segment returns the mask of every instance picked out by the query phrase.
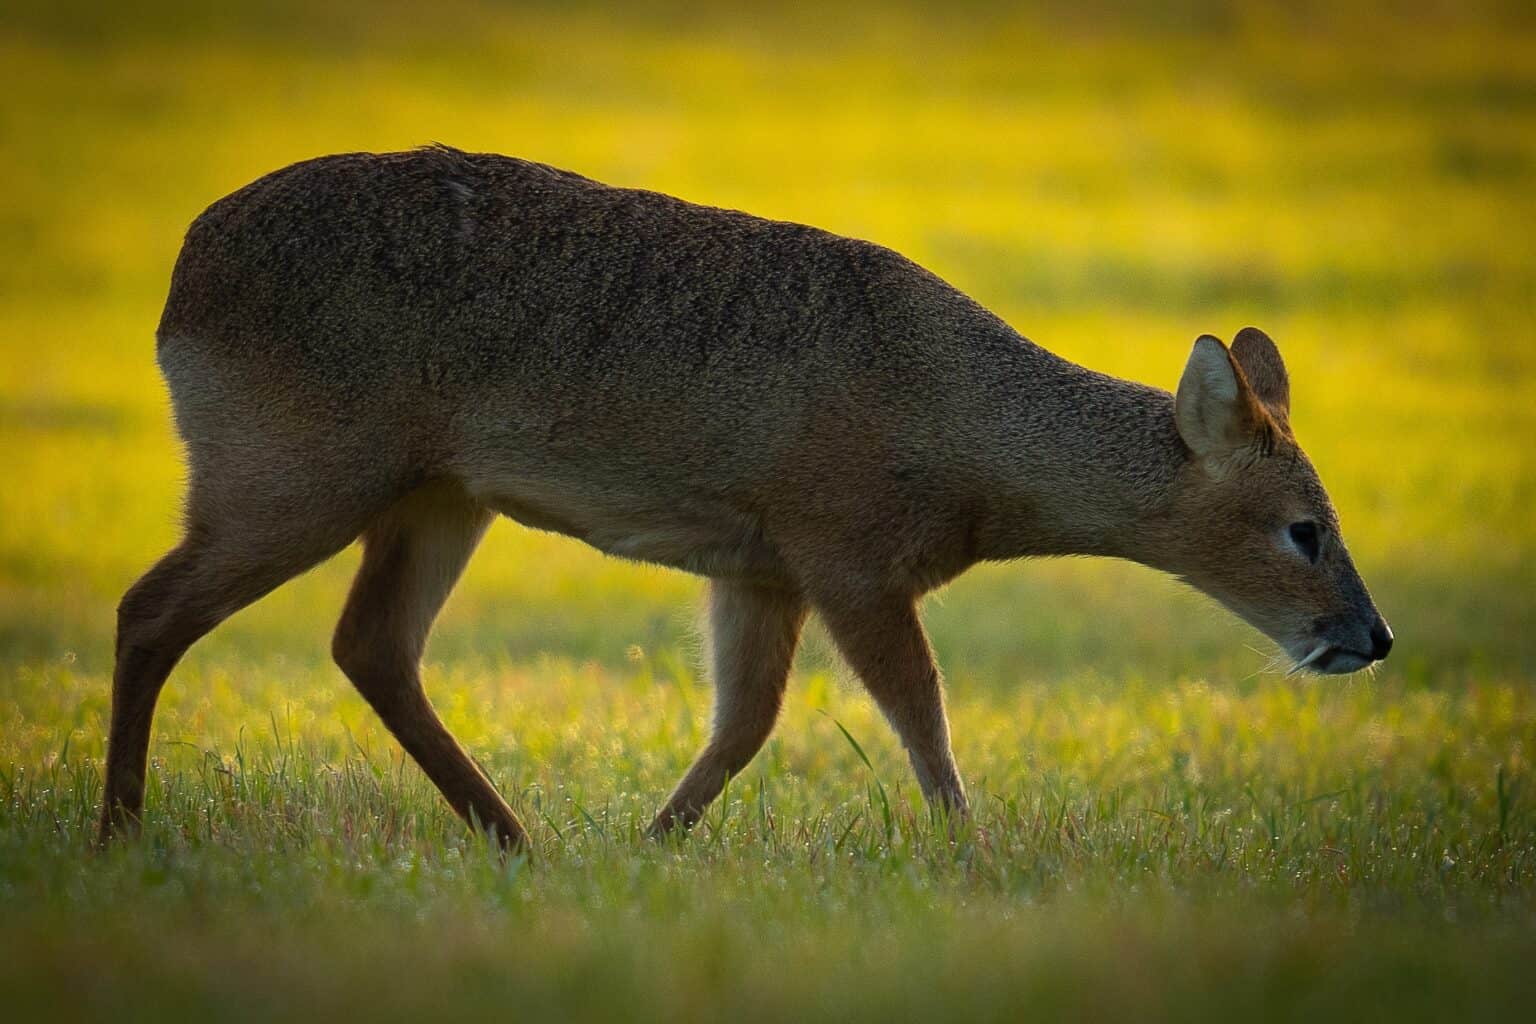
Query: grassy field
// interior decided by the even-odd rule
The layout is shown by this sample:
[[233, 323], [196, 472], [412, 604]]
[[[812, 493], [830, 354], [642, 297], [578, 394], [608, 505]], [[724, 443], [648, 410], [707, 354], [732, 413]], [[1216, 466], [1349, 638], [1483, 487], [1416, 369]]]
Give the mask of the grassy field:
[[[218, 1017], [610, 1015], [642, 1020], [969, 1017], [1462, 1019], [1528, 1014], [1536, 989], [1536, 48], [1536, 20], [1520, 5], [1241, 5], [1165, 0], [1128, 16], [1066, 0], [1023, 14], [975, 2], [935, 9], [817, 4], [691, 14], [675, 6], [256, 5], [18, 3], [0, 10], [0, 560], [0, 1013], [11, 1019]], [[504, 863], [463, 831], [325, 656], [355, 550], [242, 613], [190, 653], [161, 700], [144, 842], [93, 856], [115, 600], [175, 538], [180, 465], [151, 337], [182, 230], [207, 203], [271, 168], [326, 151], [402, 148], [431, 141], [529, 156], [591, 175], [877, 239], [929, 265], [1044, 345], [1094, 367], [1171, 388], [1194, 335], [1259, 323], [1278, 339], [1292, 371], [1295, 427], [1331, 488], [1357, 561], [1400, 639], [1375, 678], [1292, 680], [1269, 673], [1267, 644], [1205, 600], [1135, 566], [1072, 561], [979, 568], [930, 601], [926, 614], [948, 676], [956, 750], [978, 812], [953, 841], [930, 826], [896, 742], [813, 629], [777, 736], [686, 843], [647, 844], [639, 832], [702, 741], [710, 693], [699, 666], [698, 580], [605, 559], [573, 542], [498, 524], [449, 605], [429, 653], [428, 690], [534, 832], [535, 858]]]

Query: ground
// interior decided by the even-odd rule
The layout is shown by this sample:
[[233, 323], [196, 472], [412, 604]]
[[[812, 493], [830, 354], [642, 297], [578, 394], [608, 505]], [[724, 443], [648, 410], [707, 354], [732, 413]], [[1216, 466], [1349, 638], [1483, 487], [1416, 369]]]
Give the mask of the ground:
[[[1129, 16], [1060, 1], [1023, 15], [974, 1], [937, 9], [811, 4], [698, 14], [675, 6], [255, 5], [21, 3], [0, 12], [0, 560], [0, 1000], [14, 1019], [321, 1016], [622, 1015], [631, 1019], [1018, 1016], [1418, 1019], [1513, 1015], [1536, 1001], [1536, 524], [1536, 23], [1520, 5], [1240, 5], [1164, 0]], [[1380, 673], [1341, 679], [1285, 678], [1264, 641], [1207, 601], [1140, 567], [1073, 560], [984, 567], [928, 601], [926, 615], [948, 676], [955, 745], [977, 812], [953, 837], [929, 822], [896, 742], [813, 628], [777, 736], [685, 843], [648, 844], [641, 829], [702, 741], [707, 715], [697, 579], [605, 559], [573, 542], [498, 524], [449, 605], [428, 655], [427, 686], [446, 718], [532, 828], [535, 856], [506, 862], [461, 828], [325, 656], [355, 549], [242, 613], [192, 652], [169, 683], [157, 722], [144, 841], [93, 855], [115, 600], [176, 537], [181, 466], [151, 339], [181, 232], [204, 205], [273, 167], [328, 151], [401, 148], [431, 141], [533, 157], [594, 176], [876, 239], [927, 264], [1042, 344], [1092, 367], [1171, 388], [1194, 336], [1258, 323], [1278, 339], [1292, 372], [1295, 429], [1330, 487], [1357, 561], [1400, 639]]]

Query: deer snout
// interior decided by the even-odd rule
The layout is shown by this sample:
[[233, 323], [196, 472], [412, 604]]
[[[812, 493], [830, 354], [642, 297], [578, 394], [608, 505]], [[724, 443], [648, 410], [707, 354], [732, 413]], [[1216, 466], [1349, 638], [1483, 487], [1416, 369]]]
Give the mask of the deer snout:
[[1292, 656], [1297, 660], [1292, 671], [1308, 671], [1321, 674], [1347, 674], [1364, 668], [1385, 658], [1393, 645], [1394, 637], [1391, 629], [1381, 615], [1372, 608], [1367, 613], [1368, 617], [1348, 614], [1322, 617], [1315, 620], [1311, 636]]
[[1370, 631], [1371, 649], [1371, 657], [1373, 661], [1379, 661], [1386, 658], [1393, 645], [1394, 635], [1390, 627], [1382, 617], [1378, 616]]

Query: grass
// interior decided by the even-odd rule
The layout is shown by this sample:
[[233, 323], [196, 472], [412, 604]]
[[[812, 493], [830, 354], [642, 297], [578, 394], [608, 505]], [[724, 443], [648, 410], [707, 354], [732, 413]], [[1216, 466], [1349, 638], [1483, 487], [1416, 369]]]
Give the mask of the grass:
[[[405, 5], [135, 5], [133, 11], [21, 1], [0, 17], [0, 449], [9, 482], [0, 492], [0, 998], [14, 1017], [464, 1017], [514, 1012], [649, 1019], [1013, 1016], [1420, 1019], [1513, 1016], [1532, 1005], [1536, 948], [1536, 526], [1536, 235], [1536, 24], [1515, 5], [1278, 7], [1166, 2], [1133, 14], [1061, 2], [1031, 10], [793, 5], [781, 11], [449, 3], [427, 19]], [[703, 738], [709, 695], [699, 670], [698, 581], [605, 559], [572, 542], [499, 525], [475, 560], [430, 648], [426, 682], [445, 717], [532, 828], [534, 861], [502, 862], [457, 823], [324, 656], [356, 552], [349, 552], [236, 617], [191, 653], [168, 686], [157, 724], [146, 836], [137, 846], [92, 856], [115, 599], [174, 539], [180, 465], [150, 338], [182, 229], [205, 204], [270, 168], [324, 151], [400, 148], [432, 140], [535, 157], [596, 176], [871, 237], [914, 255], [1052, 349], [1100, 369], [1171, 387], [1194, 335], [1258, 322], [1279, 339], [1293, 375], [1296, 426], [1338, 504], [1356, 558], [1400, 640], [1377, 677], [1300, 681], [1266, 674], [1263, 642], [1203, 599], [1135, 566], [1070, 561], [978, 568], [928, 603], [927, 617], [948, 675], [956, 750], [978, 811], [953, 837], [927, 818], [897, 744], [813, 630], [778, 735], [684, 844], [649, 845], [639, 832]]]

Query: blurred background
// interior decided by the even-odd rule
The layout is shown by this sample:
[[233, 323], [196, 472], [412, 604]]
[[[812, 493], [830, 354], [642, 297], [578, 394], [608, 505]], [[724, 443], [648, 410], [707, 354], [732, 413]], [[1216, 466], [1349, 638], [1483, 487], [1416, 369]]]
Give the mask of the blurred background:
[[[0, 671], [14, 688], [28, 666], [106, 672], [115, 599], [175, 539], [181, 466], [151, 337], [183, 229], [205, 205], [267, 171], [316, 154], [443, 143], [528, 157], [598, 178], [878, 240], [930, 267], [1042, 345], [1098, 369], [1171, 389], [1194, 336], [1259, 324], [1279, 341], [1293, 379], [1295, 428], [1333, 493], [1355, 556], [1400, 639], [1384, 673], [1409, 687], [1530, 678], [1536, 669], [1536, 448], [1536, 13], [1520, 2], [1266, 3], [1165, 0], [1122, 8], [1106, 2], [732, 5], [542, 3], [97, 3], [7, 0], [0, 24], [0, 458]], [[1070, 560], [980, 568], [929, 602], [935, 641], [956, 689], [1096, 676], [1161, 682], [1194, 677], [1242, 687], [1269, 662], [1269, 646], [1214, 605], [1137, 566]], [[696, 660], [698, 580], [606, 559], [575, 543], [500, 523], [448, 607], [431, 655], [441, 662]], [[233, 657], [324, 665], [329, 629], [357, 555], [354, 550], [240, 615], [194, 653], [206, 666]], [[814, 667], [829, 660], [819, 635], [803, 657]]]

